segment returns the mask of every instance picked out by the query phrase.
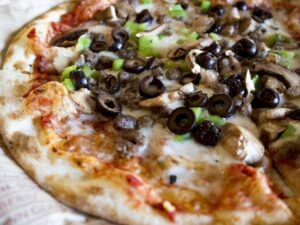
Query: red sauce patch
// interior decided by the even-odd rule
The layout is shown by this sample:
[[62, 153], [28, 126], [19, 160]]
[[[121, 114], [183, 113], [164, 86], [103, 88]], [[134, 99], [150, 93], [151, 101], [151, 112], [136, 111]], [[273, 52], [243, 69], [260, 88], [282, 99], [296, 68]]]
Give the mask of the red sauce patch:
[[45, 128], [50, 127], [51, 127], [53, 116], [51, 113], [40, 117], [40, 123], [41, 127]]
[[76, 16], [74, 12], [70, 12], [65, 14], [61, 17], [61, 23], [69, 26], [76, 26], [79, 22], [76, 17]]
[[27, 35], [28, 38], [32, 39], [36, 37], [37, 37], [36, 29], [34, 27]]
[[135, 187], [137, 187], [143, 185], [143, 182], [139, 179], [136, 177], [132, 175], [127, 175], [126, 178], [127, 182], [131, 185]]
[[256, 173], [255, 169], [242, 163], [236, 163], [231, 165], [230, 165], [228, 169], [229, 173], [233, 179], [241, 179], [247, 177], [254, 177]]

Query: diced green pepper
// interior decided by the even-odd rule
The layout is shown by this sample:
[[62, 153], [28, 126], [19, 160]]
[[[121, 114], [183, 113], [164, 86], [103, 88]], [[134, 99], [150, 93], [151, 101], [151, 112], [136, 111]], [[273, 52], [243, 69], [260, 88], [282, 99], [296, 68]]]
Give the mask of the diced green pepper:
[[190, 133], [186, 133], [186, 134], [179, 135], [175, 135], [174, 141], [175, 140], [176, 142], [180, 142], [185, 141], [191, 139], [191, 134]]
[[77, 69], [77, 65], [71, 65], [73, 66], [66, 67], [63, 71], [60, 78], [62, 81], [67, 78], [69, 78], [70, 72], [75, 70]]
[[225, 119], [215, 115], [210, 115], [206, 117], [202, 117], [199, 122], [201, 122], [206, 121], [204, 120], [210, 121], [216, 125], [217, 126], [222, 126], [226, 123]]
[[135, 35], [138, 33], [143, 31], [147, 29], [147, 23], [136, 23], [131, 21], [127, 21], [125, 25], [124, 26], [125, 28], [129, 33], [132, 38], [135, 38]]
[[158, 36], [144, 36], [139, 39], [139, 53], [143, 56], [150, 56], [159, 57], [160, 55], [158, 51], [155, 47], [158, 42], [160, 41]]
[[190, 109], [194, 112], [195, 118], [195, 122], [198, 123], [200, 122], [202, 114], [202, 109], [199, 107], [193, 107]]
[[118, 58], [120, 59], [116, 59], [113, 61], [112, 70], [115, 71], [120, 71], [122, 68], [125, 60], [123, 59], [122, 59]]
[[65, 78], [63, 82], [62, 82], [66, 87], [68, 90], [73, 91], [75, 90], [75, 86], [72, 81], [71, 79], [67, 78], [66, 79]]
[[279, 51], [274, 51], [274, 53], [278, 54], [280, 56], [280, 60], [279, 64], [290, 69], [292, 67], [292, 63], [294, 59], [296, 54], [295, 53], [295, 52], [283, 50], [277, 50]]
[[85, 50], [85, 49], [89, 48], [89, 47], [91, 43], [92, 42], [90, 38], [86, 37], [80, 37], [78, 40], [77, 44], [76, 45], [76, 50], [80, 52], [81, 51]]
[[261, 88], [261, 83], [260, 78], [258, 74], [254, 75], [254, 77], [252, 79], [252, 81], [254, 84], [255, 89], [258, 90]]
[[174, 5], [169, 8], [169, 13], [168, 11], [169, 16], [174, 18], [175, 17], [184, 17], [186, 16], [186, 12], [185, 11], [180, 4], [175, 4], [177, 5]]
[[284, 35], [280, 33], [275, 33], [269, 36], [265, 39], [265, 42], [268, 47], [273, 47], [276, 43], [280, 42], [284, 43], [288, 43], [290, 41], [289, 38]]
[[201, 3], [201, 9], [204, 11], [208, 11], [206, 10], [210, 9], [211, 5], [211, 2], [208, 0], [202, 0]]
[[92, 68], [88, 65], [84, 65], [81, 69], [84, 73], [86, 77], [96, 78], [98, 76], [98, 72], [94, 69], [90, 69]]
[[210, 33], [209, 34], [210, 38], [215, 41], [218, 41], [222, 38], [217, 34], [212, 32]]
[[295, 127], [291, 126], [293, 125], [288, 125], [287, 127], [280, 137], [281, 138], [287, 138], [294, 137], [296, 133], [296, 131]]
[[141, 0], [141, 4], [148, 5], [152, 4], [152, 0]]

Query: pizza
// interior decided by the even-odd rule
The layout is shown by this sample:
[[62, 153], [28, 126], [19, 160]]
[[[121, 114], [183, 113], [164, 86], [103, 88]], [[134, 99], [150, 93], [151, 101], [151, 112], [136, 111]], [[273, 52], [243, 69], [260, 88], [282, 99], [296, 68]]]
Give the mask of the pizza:
[[83, 212], [123, 224], [153, 225], [157, 224], [216, 225], [295, 225], [300, 223], [300, 73], [299, 27], [300, 5], [298, 0], [283, 1], [275, 0], [230, 1], [212, 0], [187, 1], [183, 0], [84, 0], [60, 5], [31, 22], [15, 35], [7, 49], [0, 77], [0, 131], [10, 154], [35, 182], [60, 201]]

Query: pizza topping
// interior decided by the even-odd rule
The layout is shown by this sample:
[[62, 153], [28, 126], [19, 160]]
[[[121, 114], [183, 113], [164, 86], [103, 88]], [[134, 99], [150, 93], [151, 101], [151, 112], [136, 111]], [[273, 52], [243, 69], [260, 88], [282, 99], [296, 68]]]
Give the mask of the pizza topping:
[[122, 110], [122, 107], [117, 101], [114, 97], [106, 93], [102, 92], [101, 91], [97, 97], [97, 101], [96, 101], [99, 112], [108, 117], [114, 117], [118, 115]]
[[151, 14], [148, 9], [145, 9], [143, 10], [139, 13], [136, 15], [136, 22], [139, 23], [150, 23], [153, 19], [152, 15]]
[[268, 11], [262, 8], [256, 7], [255, 6], [252, 12], [252, 17], [257, 21], [261, 23], [262, 23], [266, 20], [271, 19], [273, 17], [271, 13]]
[[239, 94], [243, 96], [244, 95], [246, 94], [246, 89], [245, 82], [242, 76], [240, 75], [231, 75], [231, 76], [227, 78], [223, 81], [224, 85], [225, 83], [229, 89], [229, 95], [232, 97], [234, 97]]
[[255, 94], [255, 97], [252, 103], [252, 106], [258, 108], [262, 107], [273, 108], [277, 106], [279, 104], [280, 100], [279, 96], [277, 92], [271, 89], [267, 88], [263, 88]]
[[95, 104], [93, 100], [91, 98], [91, 93], [88, 89], [84, 88], [83, 88], [78, 91], [76, 91], [70, 94], [71, 99], [72, 99], [81, 110], [82, 112], [91, 114], [90, 113], [94, 112]]
[[168, 119], [168, 127], [173, 133], [178, 134], [183, 134], [188, 132], [192, 130], [194, 126], [195, 122], [195, 116], [192, 110], [188, 108], [182, 107], [175, 109], [171, 114]]
[[188, 72], [184, 74], [183, 74], [180, 79], [179, 82], [184, 85], [185, 84], [192, 83], [196, 85], [198, 85], [200, 83], [201, 79], [201, 78], [200, 74], [196, 74]]
[[105, 89], [109, 94], [115, 94], [120, 91], [120, 81], [116, 77], [112, 75], [109, 75], [105, 77], [102, 82], [104, 83]]
[[202, 67], [206, 69], [215, 69], [216, 64], [216, 60], [215, 56], [212, 53], [208, 52], [204, 52], [200, 54], [199, 54], [196, 59], [196, 62]]
[[112, 37], [114, 41], [123, 43], [123, 44], [127, 42], [129, 38], [129, 36], [126, 30], [122, 28], [116, 28], [112, 30]]
[[232, 98], [229, 96], [225, 94], [216, 94], [218, 95], [213, 95], [213, 96], [209, 98], [207, 107], [210, 114], [215, 115], [226, 118], [232, 117], [235, 112], [235, 109]]
[[234, 53], [238, 55], [240, 57], [248, 58], [252, 58], [256, 56], [257, 52], [257, 48], [256, 43], [252, 40], [247, 38], [239, 40], [235, 45], [234, 45], [232, 49]]
[[203, 121], [203, 122], [196, 126], [193, 131], [193, 136], [196, 141], [201, 144], [211, 146], [215, 146], [218, 142], [222, 135], [222, 131], [210, 121]]
[[219, 55], [221, 53], [222, 49], [221, 45], [217, 42], [215, 40], [212, 44], [207, 47], [206, 46], [203, 50], [211, 53], [216, 56], [217, 55]]
[[70, 78], [75, 86], [76, 89], [84, 88], [88, 88], [88, 81], [83, 71], [77, 70], [75, 70], [70, 72]]
[[84, 29], [80, 30], [76, 30], [72, 32], [65, 34], [62, 35], [64, 36], [59, 37], [54, 40], [53, 39], [52, 45], [60, 47], [67, 47], [74, 46], [77, 42], [80, 36], [81, 36], [86, 33], [87, 33], [88, 30], [87, 29]]
[[107, 49], [107, 44], [104, 39], [102, 35], [98, 35], [97, 37], [93, 38], [92, 42], [90, 46], [91, 47], [89, 47], [92, 52], [98, 52], [103, 51]]
[[115, 119], [114, 124], [115, 128], [120, 129], [129, 130], [138, 128], [137, 127], [137, 121], [133, 116], [127, 115], [121, 115], [119, 116]]
[[216, 5], [212, 7], [209, 11], [209, 13], [213, 16], [221, 17], [225, 15], [225, 11], [226, 12], [224, 7], [221, 5]]
[[146, 69], [146, 65], [145, 61], [139, 58], [130, 58], [125, 60], [123, 67], [126, 72], [138, 74], [142, 72]]
[[197, 92], [190, 94], [186, 97], [185, 104], [188, 107], [203, 107], [207, 104], [208, 100], [208, 98], [207, 94], [206, 94], [201, 91], [197, 91]]
[[247, 11], [248, 10], [248, 6], [246, 2], [244, 1], [238, 1], [234, 4], [234, 8], [235, 6], [238, 10], [243, 11]]
[[292, 111], [289, 113], [288, 112], [288, 117], [294, 120], [300, 121], [300, 109], [298, 109], [300, 108], [296, 109]]
[[139, 92], [141, 96], [148, 98], [154, 98], [160, 95], [165, 92], [166, 89], [164, 85], [161, 81], [160, 79], [159, 79], [155, 76], [146, 76], [140, 81], [139, 86]]
[[264, 148], [258, 139], [254, 136], [246, 129], [240, 126], [235, 125], [231, 123], [226, 123], [222, 128], [224, 135], [220, 143], [225, 149], [237, 159], [241, 160], [247, 163], [252, 165], [261, 161], [263, 157], [264, 153]]

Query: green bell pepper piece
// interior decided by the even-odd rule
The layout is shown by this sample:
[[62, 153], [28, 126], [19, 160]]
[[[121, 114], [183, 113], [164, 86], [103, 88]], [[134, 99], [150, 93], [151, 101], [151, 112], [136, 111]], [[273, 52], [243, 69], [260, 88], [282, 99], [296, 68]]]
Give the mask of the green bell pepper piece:
[[75, 90], [75, 86], [70, 78], [66, 78], [66, 80], [65, 78], [63, 82], [62, 82], [68, 90], [73, 91]]
[[185, 134], [179, 135], [175, 135], [174, 140], [176, 142], [180, 142], [185, 141], [191, 139], [191, 133], [187, 133]]
[[207, 11], [209, 8], [210, 10], [211, 4], [212, 3], [208, 0], [204, 0], [202, 1], [201, 2], [201, 6], [200, 6], [203, 11]]
[[88, 65], [84, 65], [81, 69], [84, 73], [86, 77], [90, 77], [95, 78], [98, 76], [98, 72], [94, 69], [90, 69], [92, 68]]
[[186, 12], [185, 11], [180, 4], [175, 4], [177, 5], [174, 5], [170, 7], [168, 12], [169, 16], [174, 18], [175, 17], [184, 17], [186, 16]]
[[291, 126], [293, 125], [288, 125], [287, 127], [280, 137], [281, 138], [287, 138], [294, 137], [296, 133], [296, 131], [295, 127]]
[[77, 44], [76, 45], [76, 50], [79, 51], [79, 52], [84, 50], [90, 47], [92, 40], [90, 38], [86, 37], [80, 37], [78, 40]]
[[69, 78], [70, 72], [75, 71], [77, 69], [77, 65], [71, 65], [73, 66], [66, 67], [63, 71], [60, 77], [60, 78], [62, 81], [66, 79], [67, 78]]
[[112, 69], [114, 71], [120, 71], [122, 68], [125, 60], [120, 58], [119, 59], [115, 59], [113, 62]]

